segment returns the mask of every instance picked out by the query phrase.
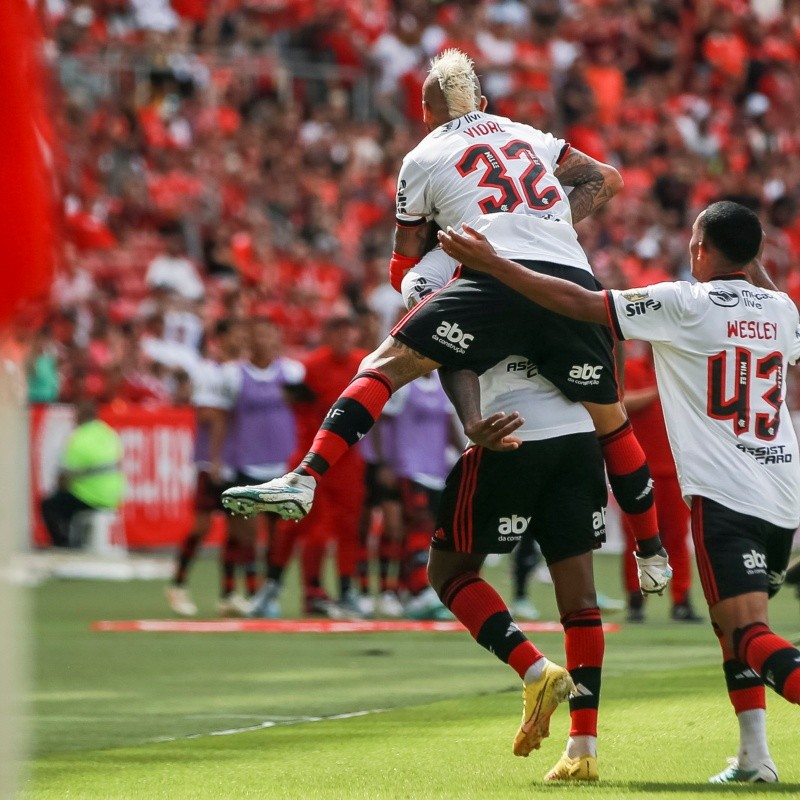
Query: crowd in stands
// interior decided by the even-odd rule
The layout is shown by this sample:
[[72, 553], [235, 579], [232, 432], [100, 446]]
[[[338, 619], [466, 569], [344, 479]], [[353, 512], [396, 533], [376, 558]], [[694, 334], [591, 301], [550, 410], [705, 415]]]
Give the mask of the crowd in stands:
[[800, 2], [796, 0], [460, 0], [43, 0], [42, 19], [53, 88], [54, 155], [62, 201], [63, 244], [49, 308], [22, 316], [17, 337], [27, 354], [30, 401], [187, 402], [186, 375], [217, 319], [259, 314], [279, 322], [289, 351], [299, 354], [318, 344], [325, 319], [374, 305], [388, 319], [397, 303], [385, 288], [394, 224], [395, 181], [401, 159], [424, 135], [420, 110], [421, 85], [430, 57], [455, 45], [474, 57], [492, 111], [556, 133], [587, 153], [620, 168], [626, 188], [601, 214], [580, 224], [580, 238], [601, 281], [610, 286], [639, 285], [687, 275], [689, 227], [697, 210], [721, 196], [736, 199], [757, 210], [768, 232], [764, 260], [777, 284], [800, 302], [800, 215], [800, 127], [796, 122], [800, 85]]

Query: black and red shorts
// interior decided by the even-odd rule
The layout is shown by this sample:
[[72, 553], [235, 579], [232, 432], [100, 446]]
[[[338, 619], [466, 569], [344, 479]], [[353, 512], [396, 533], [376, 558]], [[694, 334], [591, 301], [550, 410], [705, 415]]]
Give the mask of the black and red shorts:
[[[447, 367], [472, 370], [481, 374], [510, 355], [523, 355], [538, 366], [540, 374], [556, 385], [567, 398], [574, 402], [615, 403], [619, 397], [610, 331], [606, 326], [577, 321], [544, 309], [488, 275], [461, 266], [459, 278], [426, 298], [409, 312], [391, 332], [392, 336], [421, 354]], [[583, 269], [544, 262], [519, 260], [520, 264], [534, 271], [568, 280], [592, 291], [602, 288], [592, 274]]]
[[223, 491], [228, 488], [232, 484], [225, 482], [221, 483], [217, 483], [213, 481], [209, 473], [205, 470], [199, 470], [197, 474], [194, 507], [196, 512], [203, 512], [208, 513], [225, 510], [220, 499]]
[[719, 601], [751, 592], [765, 592], [772, 598], [783, 583], [791, 552], [794, 530], [783, 528], [759, 518], [738, 512], [705, 497], [696, 496], [692, 498], [691, 523], [696, 558], [704, 594], [709, 606], [713, 606]]
[[496, 452], [477, 447], [467, 449], [448, 476], [431, 545], [434, 549], [482, 554], [511, 552], [523, 536], [532, 536], [539, 544], [546, 562], [550, 564], [599, 548], [605, 540], [605, 508], [608, 497], [601, 451], [595, 433], [579, 433], [538, 441], [524, 442], [513, 452]]

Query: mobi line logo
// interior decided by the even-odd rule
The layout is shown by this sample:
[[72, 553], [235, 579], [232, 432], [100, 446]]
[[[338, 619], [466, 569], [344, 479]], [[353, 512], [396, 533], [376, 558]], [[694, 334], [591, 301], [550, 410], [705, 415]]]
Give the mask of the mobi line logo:
[[474, 339], [474, 335], [465, 332], [461, 330], [457, 323], [451, 323], [443, 321], [439, 326], [432, 338], [441, 344], [460, 353], [464, 353], [468, 348]]

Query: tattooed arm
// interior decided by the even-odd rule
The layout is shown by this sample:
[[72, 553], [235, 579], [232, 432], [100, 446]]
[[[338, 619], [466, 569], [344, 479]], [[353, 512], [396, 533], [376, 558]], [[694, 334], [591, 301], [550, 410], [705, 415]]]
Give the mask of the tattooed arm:
[[573, 187], [569, 197], [573, 224], [576, 224], [596, 211], [622, 189], [623, 181], [618, 171], [613, 167], [598, 161], [575, 149], [570, 149], [566, 157], [555, 170], [555, 176], [564, 187]]

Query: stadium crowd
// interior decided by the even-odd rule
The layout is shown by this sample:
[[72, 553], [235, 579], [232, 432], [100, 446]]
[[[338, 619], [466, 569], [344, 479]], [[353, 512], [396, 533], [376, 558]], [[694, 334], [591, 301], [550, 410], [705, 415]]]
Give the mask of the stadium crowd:
[[[421, 88], [429, 58], [454, 45], [474, 57], [491, 110], [555, 133], [586, 153], [618, 167], [626, 185], [620, 197], [579, 226], [580, 240], [601, 283], [617, 288], [688, 276], [688, 231], [698, 210], [722, 196], [754, 208], [766, 225], [765, 265], [778, 286], [800, 302], [800, 274], [794, 265], [800, 250], [800, 130], [794, 121], [800, 89], [800, 3], [795, 0], [511, 0], [432, 3], [418, 0], [47, 0], [41, 6], [47, 57], [52, 64], [54, 152], [63, 206], [64, 243], [50, 304], [21, 316], [16, 337], [26, 357], [30, 402], [189, 404], [192, 369], [205, 354], [215, 354], [215, 330], [219, 321], [267, 316], [280, 327], [288, 356], [300, 358], [322, 343], [326, 320], [358, 314], [363, 322], [360, 345], [370, 351], [389, 328], [403, 306], [386, 282], [395, 212], [395, 181], [402, 157], [422, 138]], [[798, 386], [789, 380], [788, 405], [799, 408]]]

